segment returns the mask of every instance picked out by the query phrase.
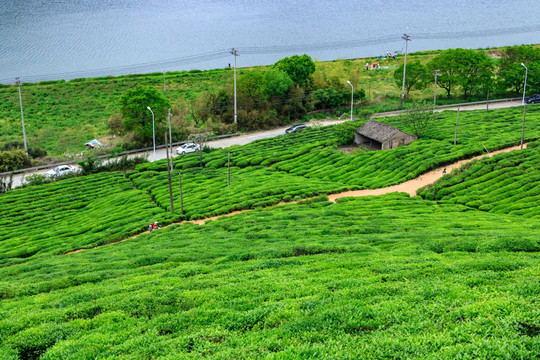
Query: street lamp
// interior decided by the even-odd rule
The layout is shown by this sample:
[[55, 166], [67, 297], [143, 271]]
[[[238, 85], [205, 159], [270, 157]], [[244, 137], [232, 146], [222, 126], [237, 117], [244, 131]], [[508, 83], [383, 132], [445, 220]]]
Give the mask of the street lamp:
[[528, 68], [524, 65], [526, 64], [522, 63], [520, 64], [526, 69], [524, 85], [523, 96], [522, 105], [526, 104], [525, 103], [526, 86], [527, 82], [527, 78]]
[[230, 51], [231, 54], [234, 55], [234, 123], [236, 126], [237, 122], [237, 102], [236, 83], [236, 57], [239, 56], [238, 53], [237, 49], [233, 48]]
[[354, 88], [352, 84], [348, 79], [347, 82], [351, 87], [351, 121], [353, 121], [353, 100]]
[[148, 105], [147, 109], [152, 113], [152, 117], [153, 135], [153, 161], [156, 161], [155, 138], [155, 132], [154, 117], [154, 113], [150, 107]]
[[522, 102], [523, 106], [523, 117], [522, 128], [521, 145], [521, 149], [523, 149], [524, 137], [524, 129], [526, 110], [525, 96], [527, 79], [528, 68], [523, 63], [520, 64], [526, 69], [524, 85], [523, 98]]

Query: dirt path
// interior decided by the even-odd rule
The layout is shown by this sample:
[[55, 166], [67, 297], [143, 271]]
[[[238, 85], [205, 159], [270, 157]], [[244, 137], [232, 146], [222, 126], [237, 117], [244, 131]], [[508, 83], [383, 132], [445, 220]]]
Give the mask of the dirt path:
[[[443, 169], [446, 168], [446, 173], [450, 173], [451, 171], [460, 167], [465, 164], [474, 160], [487, 157], [491, 157], [500, 153], [508, 152], [520, 149], [520, 145], [481, 155], [468, 159], [462, 160], [422, 175], [417, 178], [400, 184], [378, 189], [350, 191], [328, 195], [329, 201], [336, 203], [336, 199], [347, 197], [357, 197], [375, 195], [381, 195], [394, 192], [405, 192], [415, 197], [417, 190], [426, 185], [431, 184], [443, 176]], [[247, 209], [245, 210], [235, 211], [227, 214], [210, 217], [209, 218], [172, 223], [166, 226], [179, 225], [186, 223], [191, 223], [199, 225], [203, 225], [208, 221], [212, 221], [222, 217], [228, 217], [254, 210]], [[80, 249], [68, 252], [64, 255], [74, 254], [91, 249]], [[127, 239], [118, 241], [92, 248], [93, 249], [126, 241]], [[139, 236], [151, 232], [145, 230], [144, 232], [131, 236], [130, 239], [134, 239]], [[279, 206], [287, 204], [294, 204], [299, 202], [297, 201], [285, 203], [283, 202], [271, 206]], [[524, 149], [528, 145], [524, 143]]]
[[[468, 159], [462, 160], [447, 166], [439, 168], [428, 173], [422, 175], [415, 179], [410, 180], [400, 184], [378, 189], [368, 190], [347, 191], [342, 193], [329, 195], [329, 201], [334, 202], [339, 198], [346, 197], [355, 197], [375, 195], [380, 195], [395, 192], [405, 192], [415, 197], [417, 190], [424, 186], [431, 184], [443, 176], [443, 171], [446, 167], [446, 173], [450, 173], [451, 171], [460, 167], [464, 164], [474, 160], [493, 156], [505, 152], [509, 152], [515, 150], [520, 149], [520, 145], [500, 150], [486, 154], [481, 155]], [[524, 144], [525, 149], [527, 144]]]

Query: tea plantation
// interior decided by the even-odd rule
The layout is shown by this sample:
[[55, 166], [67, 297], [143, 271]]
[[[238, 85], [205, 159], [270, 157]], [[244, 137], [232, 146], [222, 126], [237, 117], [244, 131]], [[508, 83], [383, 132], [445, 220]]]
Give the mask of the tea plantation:
[[345, 199], [334, 205], [318, 198], [307, 203], [256, 211], [220, 219], [203, 226], [185, 224], [150, 233], [129, 241], [69, 256], [43, 256], [28, 262], [1, 268], [0, 294], [3, 298], [0, 313], [2, 357], [8, 359], [94, 359], [98, 358], [223, 359], [337, 359], [424, 358], [428, 359], [483, 358], [531, 359], [539, 354], [540, 234], [537, 221], [483, 212], [459, 205], [443, 205], [402, 194], [358, 199]]
[[[376, 188], [403, 182], [438, 167], [491, 150], [518, 144], [521, 134], [520, 109], [461, 113], [457, 146], [453, 145], [455, 113], [445, 112], [426, 138], [391, 151], [342, 153], [338, 147], [347, 143], [359, 122], [314, 129], [231, 148], [231, 185], [227, 186], [227, 149], [217, 149], [203, 155], [204, 168], [199, 167], [198, 153], [175, 157], [172, 175], [175, 213], [171, 215], [165, 162], [142, 164], [132, 171], [95, 174], [11, 191], [0, 196], [0, 359], [310, 359], [532, 359], [540, 356], [540, 226], [539, 221], [540, 107], [531, 106], [527, 114], [526, 149], [475, 162], [445, 177], [413, 198], [405, 194], [341, 199], [334, 205], [324, 195], [352, 189]], [[198, 225], [184, 223], [129, 239], [155, 220], [163, 224], [224, 214], [243, 209], [255, 210]], [[181, 216], [178, 178], [181, 171], [185, 214]], [[400, 117], [384, 120], [408, 130]], [[280, 202], [310, 199], [300, 203], [274, 206]], [[91, 249], [70, 255], [62, 255], [79, 248]]]

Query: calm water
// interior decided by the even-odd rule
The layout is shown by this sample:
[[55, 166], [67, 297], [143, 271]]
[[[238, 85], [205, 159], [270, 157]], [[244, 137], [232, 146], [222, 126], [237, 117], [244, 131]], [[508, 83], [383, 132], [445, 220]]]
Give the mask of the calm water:
[[[238, 66], [270, 64], [283, 57], [305, 52], [320, 60], [380, 55], [388, 51], [404, 51], [404, 41], [398, 37], [404, 33], [411, 34], [410, 51], [456, 47], [475, 48], [540, 42], [540, 7], [537, 0], [330, 0], [274, 0], [9, 0], [0, 0], [0, 83], [13, 83], [16, 76], [26, 81], [170, 70], [205, 69], [227, 66], [235, 60], [226, 50], [233, 47], [239, 49]], [[528, 32], [493, 34], [494, 30], [529, 26]], [[442, 36], [428, 36], [434, 33]]]

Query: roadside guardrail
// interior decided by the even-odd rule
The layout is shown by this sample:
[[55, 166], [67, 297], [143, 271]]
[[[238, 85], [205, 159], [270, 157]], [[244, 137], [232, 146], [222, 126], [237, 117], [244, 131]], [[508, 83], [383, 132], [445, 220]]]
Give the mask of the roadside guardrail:
[[[0, 176], [4, 176], [12, 174], [14, 175], [29, 172], [53, 168], [57, 166], [63, 165], [67, 165], [76, 164], [77, 160], [72, 160], [68, 161], [65, 161], [52, 164], [43, 165], [30, 168], [21, 169], [13, 171], [5, 172], [1, 172]], [[152, 151], [153, 147], [144, 148], [131, 150], [115, 153], [115, 157], [148, 151]], [[228, 138], [241, 135], [238, 133], [229, 134], [219, 135], [212, 137], [211, 140], [217, 140], [225, 138]], [[101, 155], [97, 156], [98, 159], [102, 159], [111, 158], [111, 153], [106, 155]], [[175, 146], [182, 145], [188, 141], [173, 142], [171, 146]], [[166, 145], [158, 145], [155, 149], [161, 149], [166, 147]]]

